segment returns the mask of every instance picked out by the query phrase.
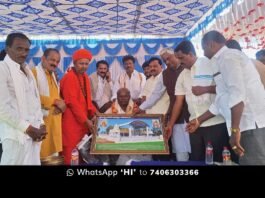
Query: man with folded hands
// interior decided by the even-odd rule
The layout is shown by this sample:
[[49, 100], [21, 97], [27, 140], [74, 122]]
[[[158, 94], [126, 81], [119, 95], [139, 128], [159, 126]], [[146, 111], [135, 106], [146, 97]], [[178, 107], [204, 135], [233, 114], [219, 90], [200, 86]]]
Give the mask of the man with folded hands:
[[25, 62], [29, 52], [31, 43], [27, 36], [21, 33], [12, 33], [7, 36], [6, 43], [6, 55], [3, 61], [0, 62], [0, 138], [3, 148], [3, 153], [1, 159], [1, 165], [40, 165], [40, 150], [41, 142], [45, 137], [47, 133], [43, 121], [39, 94], [35, 79], [31, 71]]
[[55, 75], [55, 71], [60, 61], [60, 55], [58, 49], [49, 48], [45, 50], [43, 55], [41, 59], [41, 63], [32, 70], [33, 73], [36, 79], [40, 95], [42, 109], [43, 117], [46, 127], [48, 133], [45, 140], [42, 142], [41, 151], [41, 156], [42, 158], [57, 154], [62, 151], [62, 129], [61, 125], [62, 119], [62, 114], [65, 110], [66, 106], [64, 102], [60, 97], [59, 88]]

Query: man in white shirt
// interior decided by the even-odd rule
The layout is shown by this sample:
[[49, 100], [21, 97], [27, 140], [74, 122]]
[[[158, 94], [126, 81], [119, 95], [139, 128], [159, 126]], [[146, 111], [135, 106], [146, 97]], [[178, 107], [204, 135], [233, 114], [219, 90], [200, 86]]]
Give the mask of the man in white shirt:
[[112, 99], [116, 99], [117, 97], [117, 91], [121, 88], [126, 88], [130, 91], [132, 100], [135, 102], [139, 103], [140, 99], [140, 94], [145, 84], [146, 80], [146, 78], [143, 73], [140, 73], [135, 70], [134, 66], [135, 62], [135, 58], [134, 57], [130, 55], [127, 55], [123, 57], [122, 61], [124, 65], [125, 71], [122, 73], [120, 75], [117, 79], [114, 85], [114, 87], [112, 91], [113, 94]]
[[[166, 63], [167, 67], [162, 73], [159, 77], [155, 87], [150, 97], [144, 102], [143, 102], [139, 108], [139, 112], [151, 108], [156, 102], [160, 100], [163, 94], [167, 93], [170, 98], [170, 102], [169, 107], [167, 111], [167, 117], [171, 116], [174, 103], [176, 98], [174, 93], [176, 81], [184, 68], [180, 65], [180, 61], [175, 57], [173, 49], [169, 48], [165, 48], [160, 51], [160, 55], [164, 62]], [[186, 102], [185, 101], [183, 106], [181, 114], [175, 123], [173, 130], [173, 134], [169, 143], [169, 147], [172, 147], [171, 153], [176, 153], [175, 159], [178, 161], [188, 161], [189, 158], [190, 146], [189, 134], [185, 132], [185, 124], [188, 120], [189, 115]], [[171, 160], [171, 156], [161, 156], [157, 155], [154, 159], [163, 160]]]
[[40, 98], [33, 74], [25, 63], [25, 61], [28, 55], [30, 46], [30, 41], [23, 33], [12, 33], [7, 36], [6, 43], [6, 50], [7, 54], [4, 61], [0, 62], [0, 138], [3, 148], [3, 152], [1, 160], [1, 165], [40, 165], [40, 150], [41, 140], [44, 139], [47, 133], [43, 122], [40, 102]]
[[96, 106], [99, 111], [99, 112], [103, 113], [111, 106], [112, 102], [111, 103], [112, 89], [113, 86], [109, 70], [109, 65], [105, 60], [101, 60], [96, 63], [96, 65], [97, 71], [93, 73], [89, 76], [91, 85], [92, 99], [93, 104]]
[[[177, 81], [175, 88], [176, 101], [172, 113], [170, 121], [167, 127], [168, 129], [168, 136], [171, 136], [172, 128], [181, 111], [184, 100], [187, 102], [191, 120], [206, 112], [215, 99], [215, 85], [213, 79], [213, 73], [210, 62], [207, 58], [197, 58], [194, 46], [190, 41], [183, 41], [175, 48], [175, 54], [180, 61], [185, 69], [180, 75]], [[229, 146], [229, 137], [224, 118], [221, 116], [215, 116], [200, 126], [197, 130], [190, 134], [191, 153], [190, 160], [195, 161], [205, 161], [205, 149], [208, 142], [211, 142], [214, 150], [213, 161], [223, 162], [222, 155], [223, 148]], [[198, 95], [198, 90], [196, 91], [196, 95], [191, 91], [196, 88], [199, 88], [203, 92]]]
[[195, 120], [191, 121], [188, 126], [188, 130], [192, 131], [198, 127], [202, 123], [208, 119], [219, 113], [225, 118], [227, 126], [231, 132], [230, 143], [234, 151], [240, 156], [239, 163], [243, 165], [265, 165], [265, 112], [265, 91], [255, 66], [251, 60], [243, 53], [235, 49], [230, 49], [225, 46], [226, 41], [223, 35], [216, 31], [210, 31], [203, 36], [202, 42], [202, 46], [205, 56], [213, 61], [214, 77], [217, 95], [215, 101], [215, 105], [210, 106], [209, 110]]
[[[251, 59], [255, 66], [260, 76], [262, 83], [265, 89], [265, 65], [259, 60]], [[226, 41], [226, 46], [229, 48], [233, 49], [237, 49], [241, 51], [242, 51], [240, 44], [235, 40], [233, 39], [229, 39], [231, 40]]]
[[[151, 77], [147, 80], [144, 88], [141, 94], [142, 100], [142, 102], [149, 98], [154, 90], [159, 78], [162, 74], [162, 70], [163, 70], [162, 66], [162, 62], [159, 58], [155, 57], [152, 57], [149, 61], [148, 66], [149, 64], [150, 69]], [[164, 93], [160, 99], [151, 107], [145, 111], [148, 114], [166, 114], [169, 106], [169, 97], [166, 91]]]

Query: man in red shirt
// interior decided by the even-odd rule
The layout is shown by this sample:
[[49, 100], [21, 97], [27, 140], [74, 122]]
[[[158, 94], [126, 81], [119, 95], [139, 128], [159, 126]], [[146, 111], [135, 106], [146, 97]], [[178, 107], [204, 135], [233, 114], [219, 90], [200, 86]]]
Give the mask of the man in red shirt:
[[60, 83], [60, 88], [61, 94], [67, 106], [66, 110], [63, 114], [62, 121], [63, 147], [63, 153], [65, 160], [65, 164], [69, 165], [71, 160], [71, 152], [81, 140], [84, 135], [89, 132], [93, 132], [93, 126], [92, 119], [96, 111], [95, 107], [92, 105], [91, 98], [90, 84], [88, 76], [86, 73], [90, 62], [92, 58], [91, 52], [85, 49], [81, 49], [76, 51], [75, 51], [72, 58], [73, 58], [74, 67], [63, 77]]

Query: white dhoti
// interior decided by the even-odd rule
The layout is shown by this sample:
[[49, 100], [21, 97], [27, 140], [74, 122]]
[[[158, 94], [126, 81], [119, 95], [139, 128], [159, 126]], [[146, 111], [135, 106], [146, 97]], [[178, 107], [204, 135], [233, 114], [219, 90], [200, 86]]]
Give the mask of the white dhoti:
[[185, 129], [186, 128], [186, 124], [175, 124], [173, 128], [172, 136], [171, 139], [172, 143], [172, 147], [173, 153], [176, 153], [176, 157], [177, 161], [188, 161], [189, 159], [189, 154], [191, 151], [190, 141], [189, 134]]
[[23, 144], [16, 140], [10, 139], [6, 139], [2, 141], [3, 152], [0, 165], [40, 165], [40, 154], [41, 142], [36, 142], [31, 139], [32, 138], [27, 137]]

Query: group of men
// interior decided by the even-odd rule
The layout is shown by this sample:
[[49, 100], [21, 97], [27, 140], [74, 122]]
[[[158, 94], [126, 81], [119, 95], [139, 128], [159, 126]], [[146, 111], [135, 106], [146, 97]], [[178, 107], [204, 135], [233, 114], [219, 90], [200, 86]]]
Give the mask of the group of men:
[[[144, 74], [134, 70], [135, 57], [127, 55], [122, 58], [124, 70], [113, 83], [109, 69], [109, 65], [105, 60], [98, 61], [96, 65], [97, 71], [88, 77], [87, 72], [92, 56], [91, 52], [85, 49], [76, 50], [72, 56], [73, 65], [58, 83], [55, 72], [60, 60], [60, 52], [55, 49], [46, 49], [41, 59], [41, 63], [31, 70], [25, 63], [30, 47], [30, 40], [23, 33], [15, 33], [9, 34], [6, 40], [6, 55], [0, 63], [0, 138], [3, 149], [1, 164], [26, 165], [40, 164], [40, 159], [62, 153], [66, 164], [70, 164], [72, 151], [81, 140], [86, 133], [94, 133], [94, 121], [97, 113], [116, 114], [135, 114], [139, 113], [156, 114], [164, 114], [166, 118], [166, 132], [165, 137], [169, 142], [174, 159], [178, 161], [196, 160], [201, 161], [205, 159], [205, 146], [210, 141], [214, 149], [214, 161], [222, 162], [222, 151], [224, 147], [228, 147], [232, 153], [233, 160], [237, 160], [233, 153], [239, 155], [239, 164], [252, 165], [265, 164], [265, 94], [262, 77], [265, 75], [242, 51], [226, 47], [227, 42], [223, 35], [216, 31], [210, 31], [203, 36], [202, 47], [206, 57], [202, 58], [196, 56], [196, 52], [193, 45], [190, 41], [182, 41], [175, 49], [165, 48], [160, 51], [160, 58], [153, 57], [143, 64]], [[132, 159], [151, 160], [151, 156], [143, 155], [126, 155], [118, 157], [117, 165], [124, 165], [126, 160]], [[153, 156], [153, 160], [171, 160], [172, 156], [159, 156]], [[260, 61], [264, 61], [264, 52], [257, 53], [257, 57]], [[161, 58], [167, 66], [163, 71]]]

